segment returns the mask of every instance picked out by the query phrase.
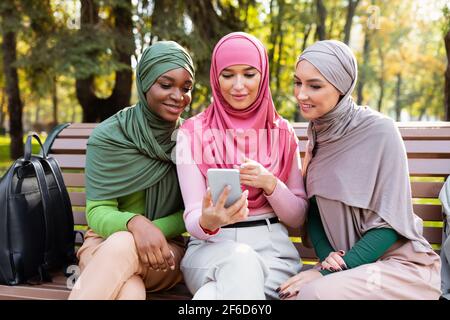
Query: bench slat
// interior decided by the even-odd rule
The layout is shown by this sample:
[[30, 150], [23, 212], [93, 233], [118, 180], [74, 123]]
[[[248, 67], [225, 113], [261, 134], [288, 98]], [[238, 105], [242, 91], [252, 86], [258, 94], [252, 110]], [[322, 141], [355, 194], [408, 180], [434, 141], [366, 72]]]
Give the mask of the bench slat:
[[55, 154], [50, 154], [50, 156], [54, 157], [58, 162], [61, 168], [64, 169], [84, 169], [85, 167], [86, 156], [84, 155], [77, 155]]
[[294, 245], [299, 252], [300, 254], [301, 259], [313, 260], [317, 259], [316, 253], [315, 253], [314, 249], [305, 247], [302, 243], [296, 242], [298, 243], [294, 243]]
[[74, 225], [83, 225], [83, 226], [87, 225], [87, 223], [85, 211], [73, 211], [74, 223]]
[[52, 146], [52, 153], [63, 154], [68, 154], [66, 153], [73, 154], [84, 154], [86, 153], [87, 143], [88, 139], [65, 139], [59, 138], [54, 140], [54, 142]]
[[74, 129], [81, 129], [88, 128], [92, 129], [96, 127], [99, 124], [97, 123], [73, 123], [67, 128]]
[[442, 182], [425, 182], [413, 181], [412, 183], [411, 181], [412, 197], [415, 198], [438, 198], [440, 190], [442, 189], [444, 183]]
[[442, 213], [442, 209], [441, 205], [423, 204], [414, 204], [413, 207], [414, 213], [424, 220], [425, 221], [442, 221], [443, 219]]
[[84, 173], [69, 173], [63, 172], [63, 177], [66, 187], [84, 187], [85, 185], [85, 177]]
[[[396, 123], [404, 140], [408, 140], [412, 139], [421, 140], [450, 140], [450, 128], [448, 123], [444, 122], [411, 122], [409, 123]], [[297, 122], [292, 124], [296, 134], [300, 140], [306, 140], [306, 134], [308, 123], [304, 122]]]
[[54, 289], [45, 288], [43, 285], [34, 286], [24, 285], [16, 286], [12, 286], [0, 285], [0, 299], [7, 298], [9, 297], [15, 299], [27, 299], [50, 300], [63, 300], [67, 299], [70, 293], [68, 290]]
[[[413, 154], [415, 158], [419, 157], [436, 158], [450, 158], [450, 140], [435, 141], [433, 140], [405, 140], [404, 142], [407, 154], [411, 157]], [[299, 149], [302, 155], [306, 150], [306, 140], [299, 140]]]
[[441, 244], [442, 242], [442, 228], [426, 227], [424, 227], [423, 230], [423, 234], [426, 239], [432, 244]]
[[408, 159], [409, 171], [411, 176], [448, 176], [450, 173], [450, 159]]
[[85, 206], [86, 204], [86, 196], [84, 192], [69, 192], [69, 195], [72, 206]]
[[73, 139], [84, 138], [88, 138], [94, 129], [90, 128], [86, 129], [88, 128], [73, 129], [69, 127], [60, 132], [58, 136], [60, 138]]

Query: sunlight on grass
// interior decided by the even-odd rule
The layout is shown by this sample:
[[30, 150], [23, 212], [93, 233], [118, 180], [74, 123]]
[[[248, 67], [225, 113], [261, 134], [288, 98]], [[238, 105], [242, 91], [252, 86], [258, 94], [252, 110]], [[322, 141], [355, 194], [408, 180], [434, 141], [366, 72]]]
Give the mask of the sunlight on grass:
[[[10, 137], [8, 136], [2, 135], [4, 136], [0, 136], [0, 176], [2, 176], [11, 165], [13, 163], [13, 159], [12, 161], [9, 156], [10, 152], [9, 153], [10, 143]], [[38, 142], [33, 140], [32, 147], [32, 152], [36, 154], [39, 153], [40, 148]], [[42, 143], [45, 141], [45, 137], [41, 136], [40, 136]], [[26, 135], [24, 138], [24, 143], [26, 139]]]

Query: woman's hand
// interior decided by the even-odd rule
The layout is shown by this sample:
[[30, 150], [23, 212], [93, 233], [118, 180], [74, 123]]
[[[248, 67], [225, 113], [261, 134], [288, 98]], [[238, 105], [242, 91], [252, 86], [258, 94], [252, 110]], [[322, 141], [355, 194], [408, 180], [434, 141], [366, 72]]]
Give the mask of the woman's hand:
[[252, 187], [259, 188], [263, 189], [266, 194], [268, 195], [272, 194], [276, 186], [277, 182], [277, 178], [261, 164], [253, 160], [247, 159], [249, 158], [244, 158], [244, 162], [239, 166], [234, 165], [234, 168], [240, 170], [240, 180], [241, 184]]
[[165, 272], [169, 268], [174, 271], [175, 267], [175, 263], [174, 256], [168, 245], [166, 238], [159, 228], [158, 228], [147, 218], [141, 215], [137, 215], [130, 219], [127, 225], [128, 229], [133, 235], [140, 260], [147, 266], [156, 271], [161, 270]]
[[336, 252], [331, 252], [328, 256], [321, 264], [322, 269], [325, 269], [332, 272], [347, 270], [347, 267], [345, 262], [342, 257], [345, 255], [345, 251], [341, 250], [340, 250]]
[[280, 299], [287, 299], [296, 296], [300, 292], [302, 287], [307, 284], [323, 276], [317, 269], [311, 269], [306, 271], [301, 272], [294, 276], [290, 278], [280, 286], [277, 290], [279, 294]]
[[239, 199], [234, 204], [227, 208], [225, 208], [225, 203], [230, 192], [230, 188], [228, 185], [220, 195], [215, 206], [213, 204], [211, 192], [209, 187], [203, 199], [202, 212], [200, 219], [200, 225], [205, 229], [213, 231], [223, 226], [246, 220], [249, 212], [248, 207], [248, 202], [247, 198], [248, 194], [248, 190], [244, 191]]

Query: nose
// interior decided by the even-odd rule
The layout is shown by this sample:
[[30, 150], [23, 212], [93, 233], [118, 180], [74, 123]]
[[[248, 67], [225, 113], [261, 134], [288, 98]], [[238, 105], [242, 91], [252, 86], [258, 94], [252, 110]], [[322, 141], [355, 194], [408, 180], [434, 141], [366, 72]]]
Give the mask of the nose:
[[234, 89], [239, 91], [240, 90], [244, 89], [244, 80], [242, 76], [241, 75], [237, 75], [235, 78], [235, 80], [233, 84]]
[[296, 96], [297, 100], [300, 101], [304, 101], [308, 99], [308, 96], [303, 88], [304, 87], [301, 87], [296, 90], [298, 90]]
[[175, 101], [179, 102], [183, 101], [184, 98], [183, 93], [179, 88], [174, 88], [174, 89], [171, 93], [170, 97]]

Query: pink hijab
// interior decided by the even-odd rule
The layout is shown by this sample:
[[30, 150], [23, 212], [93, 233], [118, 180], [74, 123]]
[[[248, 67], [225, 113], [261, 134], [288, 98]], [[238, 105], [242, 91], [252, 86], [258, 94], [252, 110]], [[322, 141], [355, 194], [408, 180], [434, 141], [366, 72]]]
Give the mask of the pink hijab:
[[[218, 42], [213, 51], [210, 72], [210, 79], [213, 96], [213, 101], [205, 111], [185, 122], [181, 128], [184, 133], [188, 133], [191, 141], [191, 151], [195, 162], [205, 178], [208, 168], [231, 168], [235, 165], [243, 163], [243, 156], [259, 162], [282, 181], [286, 183], [295, 155], [298, 150], [298, 145], [294, 130], [285, 119], [281, 118], [274, 107], [269, 86], [269, 70], [267, 53], [261, 42], [251, 35], [241, 32], [235, 32], [227, 35]], [[236, 110], [227, 103], [221, 93], [219, 83], [219, 75], [222, 70], [233, 65], [248, 65], [257, 69], [261, 74], [261, 80], [257, 97], [253, 104], [243, 110]], [[260, 208], [268, 204], [262, 189], [243, 186], [244, 190], [249, 189], [249, 208]]]

